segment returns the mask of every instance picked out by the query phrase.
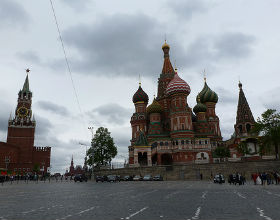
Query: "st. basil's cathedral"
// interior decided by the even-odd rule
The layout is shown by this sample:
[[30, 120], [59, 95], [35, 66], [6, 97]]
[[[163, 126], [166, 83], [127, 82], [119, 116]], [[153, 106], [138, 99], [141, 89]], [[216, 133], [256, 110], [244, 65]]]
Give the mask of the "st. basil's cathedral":
[[219, 117], [217, 116], [215, 111], [218, 100], [218, 96], [215, 92], [211, 90], [204, 77], [204, 86], [195, 99], [197, 103], [193, 109], [188, 106], [187, 98], [191, 91], [190, 87], [187, 82], [180, 78], [178, 71], [172, 67], [169, 55], [170, 46], [165, 42], [162, 47], [164, 55], [164, 59], [162, 71], [158, 80], [158, 92], [156, 96], [148, 107], [149, 98], [139, 83], [139, 87], [132, 99], [135, 106], [135, 111], [131, 118], [132, 136], [129, 148], [129, 167], [140, 166], [164, 165], [193, 163], [209, 163], [213, 162], [213, 151], [219, 146], [224, 146], [227, 144], [230, 150], [231, 156], [237, 160], [240, 156], [236, 149], [242, 138], [249, 141], [248, 145], [255, 149], [255, 153], [258, 158], [257, 146], [254, 140], [252, 144], [249, 138], [249, 131], [255, 122], [253, 116], [242, 89], [242, 83], [239, 84], [240, 90], [238, 107], [235, 127], [235, 132], [230, 141], [226, 142], [222, 140]]

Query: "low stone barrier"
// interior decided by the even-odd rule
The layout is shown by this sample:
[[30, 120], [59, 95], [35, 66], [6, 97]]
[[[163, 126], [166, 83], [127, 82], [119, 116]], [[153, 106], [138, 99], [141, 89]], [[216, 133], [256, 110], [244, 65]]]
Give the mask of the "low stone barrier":
[[102, 170], [94, 171], [95, 175], [119, 175], [123, 176], [128, 175], [139, 175], [143, 176], [147, 174], [151, 174], [153, 176], [159, 174], [163, 176], [164, 180], [200, 180], [200, 174], [202, 174], [203, 180], [209, 180], [213, 178], [216, 174], [221, 173], [227, 178], [229, 174], [235, 173], [237, 172], [245, 176], [247, 180], [251, 180], [251, 174], [255, 172], [268, 172], [276, 170], [279, 172], [280, 170], [280, 160], [261, 160], [259, 161], [249, 161], [227, 162], [220, 163], [202, 164], [189, 164], [179, 165], [163, 166], [141, 167], [124, 168], [116, 169]]

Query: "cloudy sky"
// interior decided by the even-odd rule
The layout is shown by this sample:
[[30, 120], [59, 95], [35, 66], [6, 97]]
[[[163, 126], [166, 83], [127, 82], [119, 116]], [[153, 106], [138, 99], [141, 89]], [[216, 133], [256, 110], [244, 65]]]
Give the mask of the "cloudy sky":
[[104, 1], [90, 0], [53, 0], [71, 70], [81, 109], [79, 109], [65, 61], [49, 0], [0, 0], [0, 131], [0, 141], [6, 141], [8, 117], [15, 110], [18, 90], [23, 86], [25, 76], [25, 68], [30, 68], [30, 87], [33, 93], [33, 112], [37, 121], [35, 146], [52, 146], [52, 172], [64, 172], [69, 165], [73, 153], [75, 164], [82, 164], [86, 146], [79, 146], [79, 142], [89, 145], [91, 136], [87, 126], [92, 126], [96, 129], [101, 126], [108, 127], [118, 147], [119, 155], [116, 160], [120, 161], [127, 156], [127, 148], [131, 136], [130, 117], [135, 109], [131, 99], [138, 86], [138, 78], [140, 73], [143, 88], [151, 99], [157, 90], [157, 82], [163, 63], [163, 54], [161, 48], [165, 38], [171, 47], [170, 54], [172, 63], [176, 63], [179, 74], [190, 86], [192, 91], [188, 98], [189, 105], [194, 108], [196, 95], [203, 87], [203, 69], [206, 69], [207, 83], [219, 96], [216, 112], [220, 119], [222, 134], [225, 141], [233, 133], [238, 99], [238, 79], [242, 81], [244, 91], [255, 118], [259, 117], [266, 108], [275, 108], [280, 111], [279, 83], [280, 79], [279, 73], [280, 33], [279, 29], [280, 13], [280, 2], [276, 0], [265, 1], [261, 0], [234, 0], [230, 1], [214, 0], [174, 0], [170, 1], [148, 0], [137, 1], [125, 0], [108, 0]]

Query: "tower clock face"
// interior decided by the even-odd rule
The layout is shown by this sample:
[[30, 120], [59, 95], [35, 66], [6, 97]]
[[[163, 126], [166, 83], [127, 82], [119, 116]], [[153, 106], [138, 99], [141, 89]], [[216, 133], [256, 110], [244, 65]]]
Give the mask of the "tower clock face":
[[24, 107], [20, 107], [17, 111], [17, 112], [20, 117], [23, 117], [27, 116], [28, 112], [28, 109]]

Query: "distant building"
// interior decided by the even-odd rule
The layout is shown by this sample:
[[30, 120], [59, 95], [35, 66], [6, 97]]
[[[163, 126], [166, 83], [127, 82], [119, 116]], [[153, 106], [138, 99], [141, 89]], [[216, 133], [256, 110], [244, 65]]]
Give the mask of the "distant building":
[[68, 171], [68, 168], [65, 173], [66, 176], [70, 176], [78, 174], [84, 174], [86, 170], [85, 165], [84, 168], [80, 165], [76, 165], [76, 167], [74, 167], [73, 157], [72, 155], [71, 163]]
[[26, 173], [31, 172], [35, 169], [41, 171], [38, 173], [45, 173], [49, 172], [51, 151], [51, 147], [38, 147], [34, 146], [34, 138], [35, 134], [36, 122], [34, 116], [32, 116], [32, 93], [29, 88], [29, 83], [28, 74], [29, 70], [27, 70], [27, 75], [23, 87], [18, 94], [17, 106], [15, 112], [15, 117], [10, 116], [8, 123], [8, 127], [7, 142], [0, 142], [0, 168], [7, 170], [10, 172], [15, 173], [22, 174]]

